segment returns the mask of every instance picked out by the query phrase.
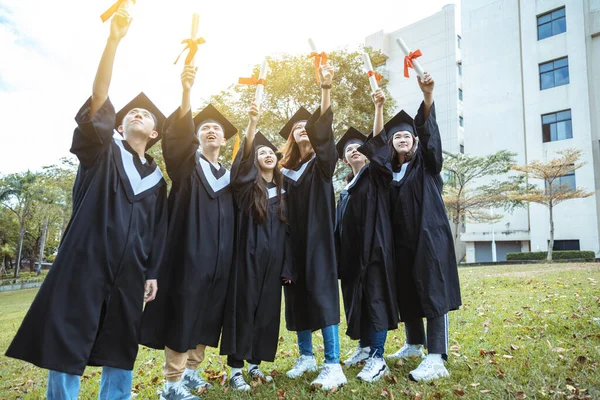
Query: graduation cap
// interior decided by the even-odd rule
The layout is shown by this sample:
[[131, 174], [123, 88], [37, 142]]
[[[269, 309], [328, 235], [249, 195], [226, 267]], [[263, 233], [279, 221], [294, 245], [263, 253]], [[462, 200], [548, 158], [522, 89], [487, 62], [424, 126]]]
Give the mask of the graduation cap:
[[416, 130], [413, 118], [409, 115], [403, 110], [401, 110], [384, 125], [384, 128], [389, 138], [393, 137], [393, 134], [399, 131], [407, 131], [411, 133], [416, 137]]
[[237, 132], [237, 130], [233, 124], [211, 104], [209, 104], [194, 117], [193, 119], [196, 131], [197, 131], [202, 124], [208, 122], [214, 122], [218, 123], [222, 127], [225, 139], [227, 140], [234, 136]]
[[155, 123], [155, 128], [154, 130], [158, 132], [158, 136], [147, 143], [146, 150], [150, 149], [155, 144], [162, 138], [162, 128], [166, 118], [165, 116], [151, 100], [142, 92], [132, 100], [119, 111], [116, 113], [115, 130], [122, 124], [124, 119], [128, 112], [135, 108], [139, 108], [144, 109], [153, 114]]
[[259, 131], [255, 133], [254, 145], [255, 149], [259, 149], [257, 148], [264, 146], [269, 148], [273, 150], [273, 151], [276, 155], [278, 159], [281, 158], [281, 154], [278, 151], [277, 147], [271, 142]]
[[362, 145], [366, 142], [367, 138], [363, 133], [352, 127], [350, 127], [338, 141], [336, 144], [336, 148], [338, 153], [339, 158], [343, 160], [345, 155], [345, 149], [348, 145], [356, 143]]
[[284, 126], [278, 134], [287, 140], [291, 132], [292, 128], [296, 123], [304, 120], [308, 120], [312, 114], [308, 110], [303, 107], [301, 107]]

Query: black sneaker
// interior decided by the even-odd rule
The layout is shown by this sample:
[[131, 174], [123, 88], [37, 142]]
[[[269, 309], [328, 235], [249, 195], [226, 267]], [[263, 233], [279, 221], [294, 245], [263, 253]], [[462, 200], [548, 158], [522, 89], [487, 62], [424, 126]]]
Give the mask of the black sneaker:
[[269, 383], [273, 381], [272, 377], [263, 373], [257, 365], [250, 370], [248, 372], [251, 377], [256, 380], [260, 380]]

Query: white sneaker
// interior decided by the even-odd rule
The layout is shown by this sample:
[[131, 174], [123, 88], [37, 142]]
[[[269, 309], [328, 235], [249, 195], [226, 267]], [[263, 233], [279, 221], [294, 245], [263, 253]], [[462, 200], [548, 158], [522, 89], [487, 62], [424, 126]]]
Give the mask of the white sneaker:
[[182, 383], [191, 390], [198, 390], [202, 388], [210, 389], [214, 386], [203, 379], [200, 375], [200, 371], [194, 371], [190, 374], [187, 369], [182, 376]]
[[180, 381], [172, 384], [165, 384], [162, 391], [160, 396], [160, 400], [200, 400], [200, 397], [194, 395], [190, 393], [189, 389]]
[[415, 370], [410, 371], [409, 378], [414, 381], [426, 381], [449, 376], [449, 373], [446, 368], [443, 361], [439, 355], [435, 355], [435, 357], [428, 355], [420, 364]]
[[268, 375], [266, 375], [262, 372], [258, 366], [256, 366], [251, 369], [248, 372], [251, 377], [256, 380], [261, 380], [268, 383], [272, 382], [273, 380], [272, 376]]
[[292, 378], [296, 378], [302, 376], [305, 372], [310, 371], [318, 371], [314, 356], [308, 356], [302, 355], [297, 359], [293, 368], [286, 373], [287, 377]]
[[232, 376], [230, 380], [229, 385], [233, 390], [240, 391], [248, 391], [252, 388], [245, 381], [242, 374], [240, 373], [236, 373], [236, 374]]
[[341, 365], [339, 364], [325, 364], [321, 370], [317, 378], [311, 383], [311, 387], [319, 387], [323, 390], [330, 390], [346, 384], [347, 380], [343, 372]]
[[356, 349], [354, 353], [348, 359], [343, 362], [345, 366], [352, 366], [357, 364], [368, 359], [370, 351], [370, 347], [367, 347], [361, 348], [359, 344]]
[[419, 357], [420, 358], [425, 358], [425, 354], [424, 354], [422, 345], [412, 345], [405, 343], [401, 349], [390, 355], [386, 357], [391, 360], [404, 359]]
[[366, 362], [362, 370], [357, 376], [357, 378], [366, 382], [374, 382], [390, 374], [389, 369], [384, 359], [380, 357], [369, 357]]

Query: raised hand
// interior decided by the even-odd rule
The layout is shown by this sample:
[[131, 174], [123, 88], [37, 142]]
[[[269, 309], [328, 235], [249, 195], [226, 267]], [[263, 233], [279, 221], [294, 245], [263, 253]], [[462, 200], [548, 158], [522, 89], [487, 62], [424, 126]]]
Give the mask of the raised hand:
[[376, 108], [383, 108], [383, 107], [385, 100], [385, 95], [382, 89], [378, 89], [375, 93], [372, 94], [372, 99], [374, 103]]
[[253, 100], [248, 111], [249, 119], [250, 119], [250, 123], [256, 126], [259, 120], [260, 116], [260, 112], [255, 100]]
[[334, 75], [334, 69], [331, 65], [327, 63], [328, 64], [322, 65], [320, 66], [319, 71], [321, 79], [321, 84], [324, 85], [331, 85]]
[[127, 33], [132, 20], [131, 11], [133, 4], [132, 0], [127, 0], [129, 1], [124, 2], [119, 9], [114, 15], [111, 20], [110, 34], [110, 38], [119, 42]]
[[435, 83], [433, 79], [428, 72], [425, 72], [423, 81], [418, 75], [417, 77], [419, 85], [421, 90], [425, 95], [430, 94], [432, 94], [434, 89]]
[[182, 87], [184, 92], [189, 92], [194, 84], [195, 80], [195, 76], [198, 69], [199, 68], [192, 65], [185, 65], [185, 66], [182, 73], [181, 74], [181, 79]]

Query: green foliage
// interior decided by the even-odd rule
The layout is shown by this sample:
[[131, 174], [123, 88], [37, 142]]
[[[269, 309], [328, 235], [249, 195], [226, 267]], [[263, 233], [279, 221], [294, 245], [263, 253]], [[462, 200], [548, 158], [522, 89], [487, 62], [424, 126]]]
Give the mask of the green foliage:
[[[553, 260], [584, 260], [593, 261], [595, 258], [595, 253], [592, 251], [581, 251], [572, 250], [568, 251], [553, 251]], [[547, 256], [547, 252], [519, 252], [507, 253], [507, 261], [519, 261], [542, 260], [546, 260]]]

